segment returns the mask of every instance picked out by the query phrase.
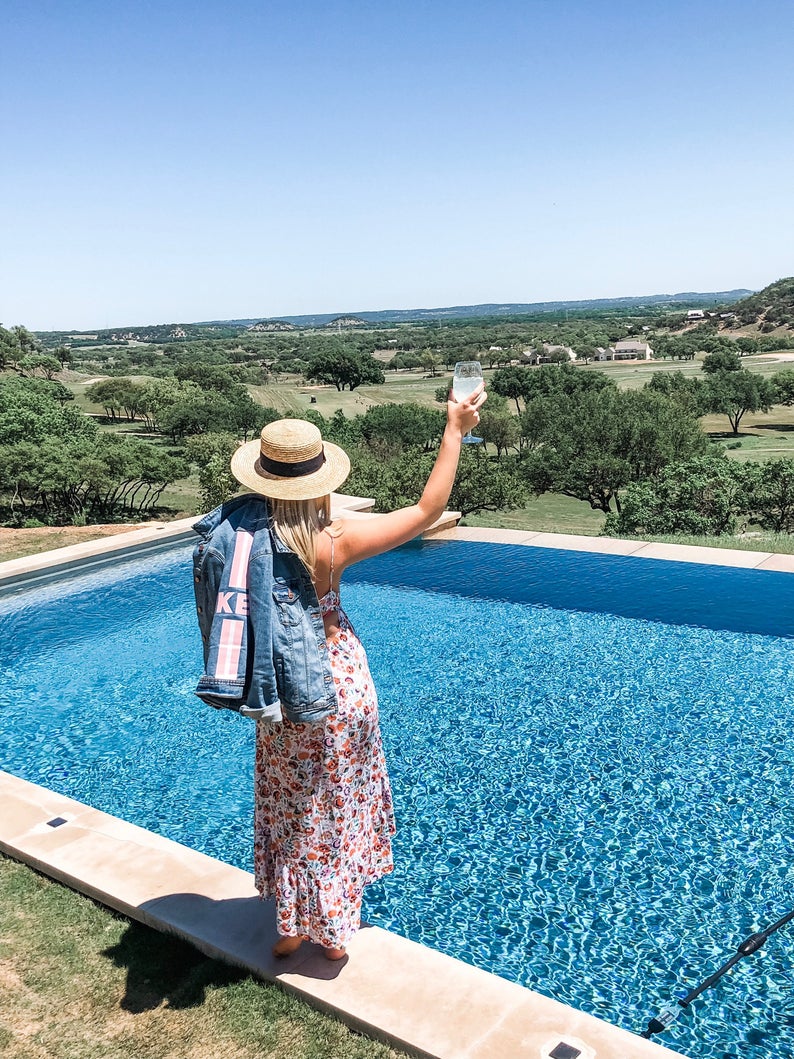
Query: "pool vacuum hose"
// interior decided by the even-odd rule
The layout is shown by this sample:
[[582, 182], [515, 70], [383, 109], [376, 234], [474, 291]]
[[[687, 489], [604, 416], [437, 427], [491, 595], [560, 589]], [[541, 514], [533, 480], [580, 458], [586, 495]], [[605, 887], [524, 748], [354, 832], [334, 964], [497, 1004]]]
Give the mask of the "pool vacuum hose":
[[668, 1028], [699, 995], [722, 978], [730, 969], [744, 957], [750, 955], [760, 949], [767, 939], [782, 926], [794, 918], [794, 909], [766, 929], [752, 934], [740, 944], [736, 952], [725, 964], [682, 999], [671, 1001], [662, 1008], [657, 1016], [651, 1019], [645, 1031], [639, 1035], [647, 1040]]

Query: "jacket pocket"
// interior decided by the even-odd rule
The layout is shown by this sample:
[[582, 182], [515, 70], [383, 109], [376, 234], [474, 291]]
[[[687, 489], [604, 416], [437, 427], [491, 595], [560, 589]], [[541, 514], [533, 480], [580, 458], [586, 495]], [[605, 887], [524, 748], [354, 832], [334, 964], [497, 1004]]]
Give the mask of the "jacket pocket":
[[294, 627], [300, 625], [303, 618], [303, 614], [301, 602], [300, 581], [287, 581], [283, 579], [275, 579], [272, 590], [273, 600], [280, 620], [283, 626]]

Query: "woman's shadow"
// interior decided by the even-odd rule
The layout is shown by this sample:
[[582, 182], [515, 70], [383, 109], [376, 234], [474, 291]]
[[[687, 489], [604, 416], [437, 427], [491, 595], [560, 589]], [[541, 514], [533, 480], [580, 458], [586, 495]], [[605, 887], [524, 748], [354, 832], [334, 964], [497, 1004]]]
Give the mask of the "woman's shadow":
[[134, 1013], [155, 1009], [165, 1001], [171, 1008], [186, 1008], [202, 1005], [208, 988], [238, 982], [250, 975], [272, 981], [283, 971], [326, 980], [335, 978], [347, 962], [347, 957], [337, 963], [323, 959], [317, 946], [306, 943], [294, 954], [283, 959], [272, 956], [272, 947], [277, 938], [272, 902], [255, 897], [216, 900], [197, 893], [173, 893], [145, 903], [138, 910], [151, 926], [136, 922], [130, 924], [117, 944], [102, 952], [117, 965], [127, 969], [127, 982], [121, 1008]]
[[168, 934], [136, 922], [131, 922], [116, 945], [104, 950], [102, 954], [127, 971], [125, 991], [120, 1003], [121, 1009], [134, 1014], [156, 1009], [164, 1002], [171, 1009], [183, 1009], [203, 1005], [208, 988], [224, 987], [248, 977], [248, 971], [222, 963], [203, 954], [191, 944], [172, 934]]

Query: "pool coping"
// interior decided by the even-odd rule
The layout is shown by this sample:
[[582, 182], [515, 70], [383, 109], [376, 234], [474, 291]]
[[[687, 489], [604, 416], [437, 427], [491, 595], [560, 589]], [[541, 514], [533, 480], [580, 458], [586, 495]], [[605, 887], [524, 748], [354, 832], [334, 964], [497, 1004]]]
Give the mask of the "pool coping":
[[[528, 1056], [546, 1059], [561, 1042], [579, 1050], [580, 1059], [685, 1059], [682, 1054], [485, 971], [377, 927], [366, 926], [350, 944], [347, 959], [333, 965], [308, 943], [288, 959], [276, 961], [269, 952], [276, 937], [272, 905], [259, 899], [249, 873], [0, 770], [0, 850], [129, 917], [185, 939], [210, 956], [245, 968], [264, 980], [276, 982], [370, 1036], [380, 1038], [418, 1056], [439, 1059], [505, 1059]], [[540, 532], [461, 527], [457, 512], [446, 512], [424, 536], [429, 539], [478, 541], [794, 573], [794, 555]], [[129, 554], [136, 555], [194, 538], [192, 517], [0, 563], [0, 585], [33, 583]], [[366, 498], [335, 497], [335, 513], [372, 518]]]
[[[208, 956], [245, 969], [261, 979], [278, 984], [368, 1036], [381, 1039], [423, 1059], [548, 1059], [561, 1043], [578, 1050], [579, 1059], [687, 1059], [683, 1055], [564, 1004], [379, 927], [365, 925], [348, 946], [348, 956], [338, 963], [328, 962], [317, 947], [306, 943], [293, 955], [279, 961], [270, 954], [276, 935], [273, 903], [257, 896], [252, 874], [13, 775], [0, 771], [0, 851], [131, 919], [186, 940]], [[662, 999], [648, 995], [649, 1006]]]
[[601, 554], [722, 566], [794, 573], [794, 554], [726, 548], [716, 548], [618, 538], [553, 533], [542, 531], [526, 531], [478, 527], [457, 526], [453, 529], [447, 528], [426, 535], [434, 538], [515, 545], [596, 553]]
[[[794, 554], [684, 545], [629, 539], [477, 527], [459, 526], [460, 512], [447, 511], [421, 536], [430, 540], [455, 540], [568, 550], [649, 559], [664, 560], [779, 572], [794, 573]], [[52, 550], [0, 562], [0, 589], [14, 583], [30, 585], [38, 581], [46, 581], [68, 570], [84, 569], [105, 563], [116, 555], [140, 555], [196, 538], [193, 526], [199, 515], [167, 523], [150, 523], [145, 527]], [[368, 498], [333, 494], [332, 512], [335, 517], [376, 518], [370, 509], [375, 502]]]

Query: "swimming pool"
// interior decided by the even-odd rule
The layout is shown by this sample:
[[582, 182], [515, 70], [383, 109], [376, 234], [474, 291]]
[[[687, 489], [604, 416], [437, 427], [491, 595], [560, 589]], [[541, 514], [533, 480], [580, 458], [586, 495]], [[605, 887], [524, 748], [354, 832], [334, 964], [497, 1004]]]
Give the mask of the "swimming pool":
[[[398, 816], [394, 874], [367, 892], [368, 919], [633, 1030], [640, 1030], [669, 995], [680, 995], [716, 968], [752, 928], [770, 923], [790, 907], [794, 883], [791, 860], [794, 613], [790, 575], [497, 545], [441, 542], [408, 547], [349, 571], [343, 591], [346, 606], [367, 647], [376, 682]], [[246, 868], [251, 868], [251, 724], [207, 709], [193, 695], [200, 654], [185, 547], [0, 599], [0, 754], [3, 768]], [[765, 1057], [794, 1051], [794, 943], [786, 927], [661, 1038], [685, 1053], [706, 1057]]]

